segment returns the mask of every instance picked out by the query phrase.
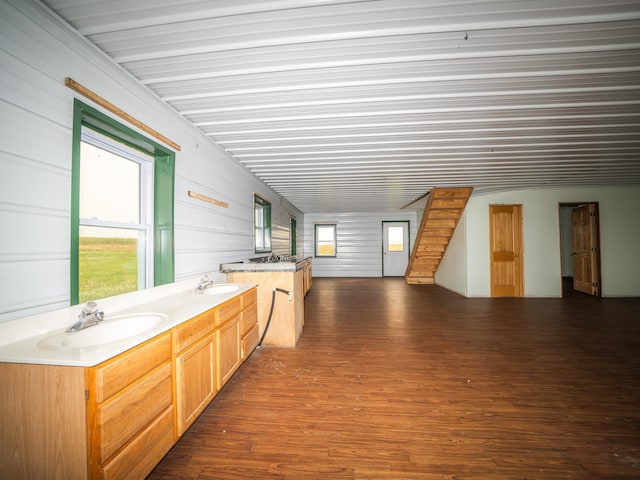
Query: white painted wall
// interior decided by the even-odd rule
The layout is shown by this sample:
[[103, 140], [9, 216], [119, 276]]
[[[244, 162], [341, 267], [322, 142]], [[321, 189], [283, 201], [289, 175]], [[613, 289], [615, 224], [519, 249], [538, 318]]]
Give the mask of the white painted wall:
[[333, 258], [312, 258], [313, 277], [382, 277], [382, 221], [405, 220], [409, 222], [410, 249], [413, 246], [417, 229], [417, 213], [409, 211], [397, 213], [360, 213], [306, 214], [304, 218], [304, 249], [307, 255], [313, 255], [315, 251], [314, 244], [314, 224], [321, 223], [337, 223], [337, 256]]
[[[489, 204], [523, 204], [524, 281], [524, 294], [528, 297], [561, 297], [561, 280], [559, 203], [599, 202], [602, 280], [602, 296], [640, 296], [640, 252], [638, 246], [640, 235], [640, 214], [637, 209], [640, 204], [640, 187], [595, 187], [591, 188], [547, 189], [531, 189], [472, 196], [466, 208], [464, 241], [456, 244], [444, 257], [436, 281], [443, 286], [471, 297], [490, 297], [489, 240]], [[466, 255], [466, 269], [460, 265], [460, 255]], [[467, 288], [460, 288], [465, 283]]]
[[[272, 215], [274, 254], [289, 254], [289, 213], [298, 217], [298, 251], [302, 254], [304, 231], [303, 214], [274, 193], [205, 136], [41, 5], [30, 0], [2, 0], [0, 4], [0, 29], [2, 33], [0, 53], [0, 170], [0, 322], [68, 306], [70, 294], [69, 266], [71, 177], [71, 134], [74, 96], [91, 105], [87, 99], [80, 97], [64, 85], [64, 77], [71, 77], [183, 147], [176, 155], [175, 208], [175, 251], [176, 281], [211, 272], [221, 281], [225, 277], [218, 273], [220, 263], [243, 260], [253, 255], [253, 191], [272, 201]], [[229, 203], [228, 210], [187, 196], [189, 189]]]
[[466, 209], [462, 216], [461, 216], [440, 264], [435, 276], [436, 283], [464, 296], [468, 296], [466, 279], [467, 265], [466, 238], [467, 232], [466, 221]]

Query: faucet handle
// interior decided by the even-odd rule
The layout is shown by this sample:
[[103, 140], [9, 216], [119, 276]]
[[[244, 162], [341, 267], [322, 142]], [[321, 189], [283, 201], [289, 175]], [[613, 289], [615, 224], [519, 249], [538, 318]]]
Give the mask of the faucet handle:
[[90, 301], [85, 304], [82, 308], [81, 313], [82, 316], [86, 316], [94, 314], [98, 311], [98, 306], [96, 302], [92, 301]]

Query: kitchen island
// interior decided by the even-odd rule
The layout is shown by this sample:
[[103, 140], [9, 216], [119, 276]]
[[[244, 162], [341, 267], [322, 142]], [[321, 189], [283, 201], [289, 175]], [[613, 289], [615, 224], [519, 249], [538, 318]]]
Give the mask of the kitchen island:
[[295, 347], [302, 333], [304, 322], [304, 297], [311, 286], [311, 259], [300, 257], [259, 257], [261, 258], [241, 262], [221, 264], [220, 271], [227, 274], [228, 282], [250, 282], [258, 285], [258, 319], [260, 338], [265, 334], [273, 301], [273, 310], [268, 329], [263, 341], [263, 346], [282, 347]]

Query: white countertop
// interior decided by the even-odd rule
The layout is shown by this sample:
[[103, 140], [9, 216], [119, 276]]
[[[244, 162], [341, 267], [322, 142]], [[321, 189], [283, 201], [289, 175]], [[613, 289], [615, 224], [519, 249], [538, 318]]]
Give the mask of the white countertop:
[[0, 362], [43, 364], [87, 367], [96, 365], [170, 329], [252, 288], [255, 284], [236, 284], [239, 288], [235, 292], [211, 295], [200, 293], [195, 290], [200, 279], [191, 279], [185, 281], [107, 298], [97, 301], [100, 310], [104, 312], [106, 322], [111, 316], [141, 313], [159, 313], [167, 316], [167, 319], [157, 326], [140, 334], [121, 340], [103, 345], [79, 348], [54, 350], [38, 348], [38, 344], [44, 339], [61, 332], [77, 321], [82, 304], [46, 313], [0, 323]]
[[299, 257], [294, 260], [288, 261], [283, 260], [275, 262], [254, 262], [248, 261], [242, 262], [220, 264], [220, 271], [225, 273], [238, 272], [295, 272], [304, 268], [304, 261], [311, 257]]

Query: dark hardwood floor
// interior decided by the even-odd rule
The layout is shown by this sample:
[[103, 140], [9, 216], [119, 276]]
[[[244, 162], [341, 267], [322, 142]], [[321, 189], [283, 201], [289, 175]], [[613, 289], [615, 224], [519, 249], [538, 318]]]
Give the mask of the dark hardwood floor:
[[290, 479], [640, 479], [640, 298], [602, 299], [579, 294], [560, 299], [466, 299], [439, 287], [405, 284], [403, 279], [316, 279], [306, 301], [306, 321], [303, 335], [296, 349], [263, 348], [256, 351], [148, 478], [152, 479]]

